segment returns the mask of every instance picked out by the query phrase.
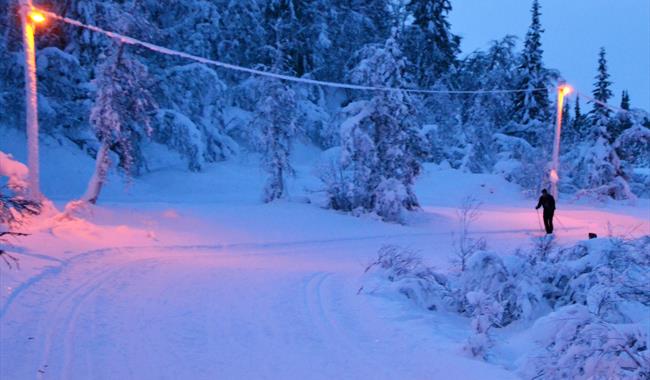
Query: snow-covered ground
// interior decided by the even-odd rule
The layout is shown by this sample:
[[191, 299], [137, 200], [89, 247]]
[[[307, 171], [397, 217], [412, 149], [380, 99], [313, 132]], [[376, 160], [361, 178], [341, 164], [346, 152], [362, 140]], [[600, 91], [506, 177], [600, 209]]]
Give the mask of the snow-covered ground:
[[[388, 224], [368, 216], [356, 217], [323, 209], [317, 205], [322, 194], [313, 173], [319, 152], [300, 146], [294, 160], [297, 171], [289, 199], [264, 206], [260, 201], [264, 175], [253, 156], [209, 166], [203, 173], [189, 173], [173, 162], [152, 163], [151, 172], [125, 186], [115, 175], [100, 199], [100, 206], [71, 218], [44, 217], [25, 228], [33, 235], [16, 240], [12, 253], [20, 259], [21, 270], [0, 267], [0, 379], [44, 378], [125, 379], [339, 378], [343, 379], [418, 378], [502, 379], [515, 378], [506, 358], [491, 364], [464, 356], [460, 347], [469, 333], [465, 319], [416, 310], [406, 299], [358, 293], [364, 269], [384, 244], [397, 244], [419, 250], [429, 264], [450, 271], [457, 210], [464, 196], [471, 195], [483, 203], [472, 233], [486, 238], [489, 246], [507, 256], [514, 248], [529, 246], [531, 237], [542, 235], [534, 200], [524, 198], [517, 187], [495, 176], [470, 174], [427, 166], [416, 187], [424, 210], [409, 216], [407, 225]], [[642, 199], [633, 204], [615, 203], [604, 205], [572, 203], [569, 196], [559, 198], [556, 225], [559, 244], [569, 244], [586, 237], [587, 232], [650, 235], [650, 201]], [[48, 141], [42, 149], [43, 191], [60, 208], [83, 193], [94, 162], [73, 148]], [[0, 137], [0, 149], [25, 162], [21, 138], [6, 131]]]

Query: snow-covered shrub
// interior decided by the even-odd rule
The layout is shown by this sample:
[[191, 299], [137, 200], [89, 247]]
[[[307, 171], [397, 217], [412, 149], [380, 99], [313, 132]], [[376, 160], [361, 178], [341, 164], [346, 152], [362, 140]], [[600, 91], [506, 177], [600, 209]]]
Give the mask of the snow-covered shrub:
[[628, 322], [631, 318], [627, 311], [635, 308], [640, 304], [650, 308], [650, 236], [633, 241], [626, 241], [619, 238], [596, 239], [580, 243], [572, 247], [556, 251], [550, 256], [547, 271], [548, 280], [554, 289], [554, 294], [546, 296], [553, 302], [554, 307], [573, 304], [585, 304], [591, 312], [610, 322]]
[[11, 191], [22, 194], [26, 190], [28, 185], [27, 180], [28, 174], [28, 170], [27, 166], [20, 162], [13, 159], [13, 157], [9, 154], [4, 153], [0, 150], [0, 177], [6, 177], [7, 181], [7, 186]]
[[644, 126], [637, 124], [625, 130], [617, 139], [613, 145], [616, 150], [620, 159], [625, 161], [635, 167], [641, 167], [650, 168], [650, 129]]
[[468, 261], [466, 270], [445, 276], [424, 265], [421, 258], [409, 250], [394, 246], [381, 248], [377, 261], [368, 267], [385, 280], [375, 279], [374, 288], [402, 294], [427, 309], [454, 311], [469, 318], [472, 333], [463, 348], [472, 356], [486, 358], [495, 342], [493, 336], [501, 328], [518, 321], [526, 322], [535, 321], [530, 331], [537, 347], [523, 358], [519, 369], [525, 378], [568, 379], [647, 379], [650, 375], [650, 343], [646, 326], [650, 319], [650, 235], [636, 240], [626, 240], [619, 238], [593, 239], [559, 250], [552, 239], [544, 238], [535, 239], [532, 250], [520, 251], [515, 255], [502, 257], [487, 251], [476, 252]]
[[403, 220], [402, 213], [404, 206], [408, 201], [409, 194], [403, 183], [394, 178], [384, 179], [380, 182], [375, 191], [374, 199], [375, 199], [374, 211], [378, 215], [382, 216], [383, 220], [391, 222], [399, 222]]
[[623, 131], [616, 140], [613, 145], [621, 161], [622, 166], [629, 177], [628, 180], [631, 190], [635, 195], [643, 197], [650, 197], [650, 129], [638, 123]]
[[10, 227], [21, 224], [23, 217], [32, 215], [36, 215], [40, 213], [41, 207], [41, 203], [25, 198], [24, 196], [28, 187], [27, 179], [28, 173], [28, 168], [23, 164], [13, 159], [13, 157], [0, 151], [0, 225]]
[[163, 143], [171, 149], [179, 153], [187, 160], [189, 169], [193, 171], [200, 171], [205, 163], [205, 146], [202, 134], [200, 128], [191, 120], [183, 114], [170, 109], [159, 109], [154, 118], [156, 126], [153, 136], [156, 141]]
[[583, 305], [577, 304], [563, 307], [538, 320], [532, 328], [532, 335], [539, 348], [536, 352], [531, 353], [520, 371], [525, 379], [588, 379], [592, 380], [625, 379], [634, 380], [650, 378], [650, 342], [647, 330], [640, 324], [612, 324], [605, 322]]
[[[477, 318], [487, 313], [492, 324], [497, 327], [503, 327], [519, 319], [529, 319], [543, 302], [542, 285], [535, 277], [530, 275], [530, 266], [523, 260], [517, 257], [510, 257], [505, 260], [494, 253], [486, 251], [480, 251], [469, 258], [466, 270], [460, 273], [452, 282], [458, 304], [458, 312], [467, 316]], [[464, 296], [473, 292], [480, 292], [482, 301], [478, 302]], [[490, 306], [485, 311], [476, 309], [476, 307]], [[491, 305], [492, 302], [497, 302], [498, 307]], [[499, 312], [495, 312], [498, 308]]]
[[386, 245], [379, 250], [377, 259], [366, 267], [365, 272], [371, 276], [370, 280], [360, 289], [372, 293], [376, 292], [397, 293], [403, 295], [421, 307], [431, 310], [444, 310], [452, 307], [453, 301], [449, 293], [447, 277], [436, 272], [431, 268], [424, 265], [420, 256], [414, 251], [393, 245]]
[[480, 357], [485, 359], [489, 350], [493, 345], [493, 341], [489, 331], [498, 324], [504, 310], [500, 303], [489, 295], [480, 290], [468, 292], [465, 296], [467, 303], [471, 308], [472, 312], [472, 319], [470, 324], [473, 334], [469, 337], [463, 349], [473, 357]]
[[22, 224], [24, 216], [25, 217], [37, 215], [41, 212], [41, 203], [18, 196], [10, 190], [0, 187], [0, 225], [2, 226], [11, 227]]
[[570, 168], [571, 177], [576, 188], [581, 189], [578, 193], [578, 197], [591, 197], [603, 200], [608, 198], [619, 199], [629, 199], [634, 198], [627, 181], [628, 177], [624, 171], [617, 153], [605, 136], [598, 136], [594, 142], [586, 142], [577, 146], [572, 154], [568, 156], [572, 157]]
[[466, 269], [467, 262], [473, 254], [480, 250], [485, 250], [486, 246], [486, 241], [482, 238], [474, 238], [470, 237], [470, 227], [480, 215], [479, 209], [482, 204], [472, 197], [465, 197], [462, 201], [461, 207], [457, 210], [457, 214], [459, 225], [459, 233], [457, 238], [454, 242], [455, 254], [455, 258], [460, 268], [460, 272]]

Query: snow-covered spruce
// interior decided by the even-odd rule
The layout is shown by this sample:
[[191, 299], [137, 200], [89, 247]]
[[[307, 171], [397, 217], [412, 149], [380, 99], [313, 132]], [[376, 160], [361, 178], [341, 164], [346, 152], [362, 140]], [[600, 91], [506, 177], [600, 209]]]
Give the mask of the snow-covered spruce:
[[[417, 155], [420, 142], [419, 127], [415, 117], [416, 112], [410, 94], [395, 92], [380, 92], [368, 100], [357, 100], [342, 110], [347, 116], [341, 127], [341, 182], [326, 183], [329, 195], [335, 195], [330, 201], [330, 207], [348, 211], [358, 209], [378, 213], [384, 220], [397, 222], [402, 221], [402, 210], [412, 210], [418, 207], [418, 201], [412, 188], [414, 180], [420, 170], [420, 163]], [[389, 86], [402, 87], [406, 85], [404, 74], [406, 62], [395, 38], [391, 38], [382, 46], [370, 45], [358, 52], [358, 63], [351, 72], [350, 77], [353, 82], [377, 86]]]

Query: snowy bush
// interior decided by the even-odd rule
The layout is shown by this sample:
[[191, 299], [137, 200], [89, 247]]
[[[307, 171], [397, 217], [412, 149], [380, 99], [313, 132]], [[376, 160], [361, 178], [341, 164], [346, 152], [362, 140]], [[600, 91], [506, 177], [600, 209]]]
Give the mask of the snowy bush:
[[643, 328], [650, 320], [650, 235], [636, 240], [625, 240], [621, 238], [594, 239], [563, 249], [557, 248], [553, 240], [545, 237], [536, 239], [532, 249], [505, 257], [483, 250], [471, 256], [464, 271], [445, 276], [424, 265], [421, 258], [409, 250], [394, 246], [381, 248], [377, 259], [367, 270], [384, 279], [384, 284], [374, 278], [374, 288], [402, 294], [428, 310], [444, 310], [458, 313], [470, 319], [472, 333], [463, 348], [472, 356], [487, 358], [499, 329], [518, 321], [525, 323], [534, 322], [529, 332], [534, 339], [535, 351], [527, 353], [521, 363], [520, 372], [527, 378], [562, 379], [566, 378], [589, 379], [641, 379], [650, 377], [650, 348], [647, 328]]
[[7, 186], [11, 191], [22, 194], [27, 189], [28, 183], [27, 185], [28, 170], [27, 166], [18, 161], [14, 160], [10, 154], [7, 154], [0, 151], [0, 178], [5, 177], [7, 182]]
[[607, 140], [605, 136], [598, 136], [594, 142], [586, 142], [576, 147], [573, 154], [570, 169], [572, 180], [577, 189], [582, 189], [576, 194], [580, 197], [589, 197], [603, 200], [608, 198], [619, 199], [633, 199], [634, 197], [627, 181], [629, 176], [624, 172], [619, 158], [615, 150]]
[[155, 116], [156, 127], [153, 136], [155, 141], [163, 143], [169, 148], [179, 153], [187, 160], [189, 169], [193, 171], [200, 171], [205, 163], [205, 146], [200, 128], [193, 122], [183, 114], [170, 109], [159, 109]]
[[[387, 245], [379, 250], [377, 259], [366, 267], [365, 272], [376, 280], [364, 285], [361, 290], [369, 292], [376, 292], [381, 291], [389, 293], [396, 292], [403, 295], [421, 307], [431, 310], [444, 310], [450, 308], [453, 302], [449, 292], [447, 278], [424, 265], [420, 256], [414, 251], [397, 246]], [[388, 285], [383, 281], [388, 280]]]
[[374, 210], [377, 214], [382, 216], [385, 221], [395, 222], [399, 222], [403, 220], [402, 212], [404, 208], [404, 204], [407, 204], [409, 195], [407, 190], [403, 183], [394, 178], [387, 179], [383, 179], [376, 188], [374, 197], [375, 201]]
[[482, 204], [472, 197], [466, 197], [462, 200], [461, 207], [457, 210], [457, 214], [459, 225], [459, 233], [457, 239], [454, 241], [455, 255], [454, 261], [457, 261], [460, 271], [465, 271], [469, 258], [475, 253], [480, 250], [485, 250], [486, 246], [486, 241], [482, 238], [477, 239], [470, 237], [470, 226], [476, 221], [480, 214], [479, 209]]
[[613, 145], [616, 150], [620, 159], [625, 161], [635, 167], [641, 167], [650, 168], [650, 129], [641, 125], [635, 125], [624, 131], [617, 139]]
[[631, 191], [637, 196], [646, 197], [650, 197], [650, 129], [638, 123], [622, 132], [613, 145], [621, 161], [621, 165], [628, 176], [628, 180]]
[[23, 164], [13, 159], [13, 157], [0, 151], [0, 225], [8, 227], [12, 227], [21, 224], [23, 217], [40, 214], [41, 204], [35, 201], [24, 198], [28, 185], [27, 180], [28, 172], [28, 168]]
[[599, 380], [614, 379], [650, 379], [650, 342], [647, 330], [640, 324], [611, 324], [604, 321], [583, 305], [576, 304], [563, 307], [538, 320], [532, 328], [532, 335], [540, 349], [530, 354], [521, 371], [523, 377], [529, 379], [595, 379]]

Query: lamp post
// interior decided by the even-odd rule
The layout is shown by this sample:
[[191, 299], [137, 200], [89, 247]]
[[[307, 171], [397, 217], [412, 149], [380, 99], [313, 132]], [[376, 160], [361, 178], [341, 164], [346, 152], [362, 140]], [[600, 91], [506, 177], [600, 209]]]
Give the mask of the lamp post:
[[34, 200], [40, 200], [41, 196], [39, 180], [39, 147], [38, 134], [39, 136], [37, 85], [34, 34], [36, 24], [46, 21], [44, 15], [33, 8], [31, 0], [21, 0], [21, 20], [23, 32], [23, 36], [25, 67], [26, 121], [27, 147], [27, 162], [29, 170], [28, 178], [29, 186], [29, 197]]
[[557, 113], [555, 134], [552, 155], [552, 161], [550, 175], [551, 189], [551, 193], [557, 200], [558, 196], [558, 187], [559, 177], [558, 173], [559, 165], [559, 154], [563, 112], [564, 97], [572, 91], [571, 87], [567, 85], [562, 85], [558, 87], [557, 108]]

